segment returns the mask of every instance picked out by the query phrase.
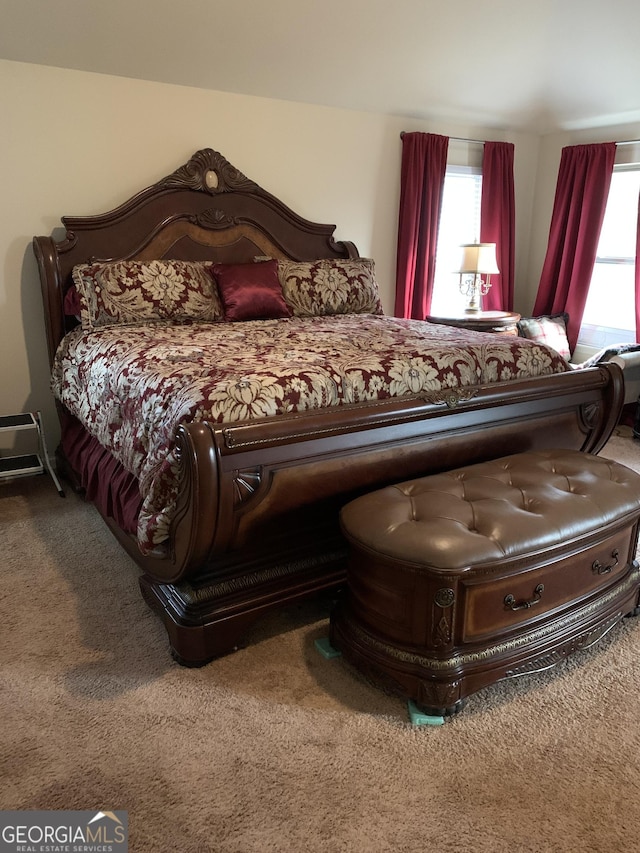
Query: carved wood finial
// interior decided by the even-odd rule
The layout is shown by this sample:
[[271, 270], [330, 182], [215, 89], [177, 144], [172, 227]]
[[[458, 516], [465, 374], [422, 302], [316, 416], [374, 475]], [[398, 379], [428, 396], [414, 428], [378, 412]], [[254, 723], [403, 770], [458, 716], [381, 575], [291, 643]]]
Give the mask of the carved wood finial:
[[197, 151], [188, 162], [160, 181], [157, 186], [171, 188], [184, 188], [206, 192], [212, 194], [242, 190], [247, 191], [254, 191], [260, 189], [258, 185], [229, 163], [227, 159], [217, 151], [208, 148]]
[[256, 494], [260, 487], [262, 482], [262, 467], [258, 466], [252, 469], [239, 470], [234, 480], [234, 506], [238, 506], [247, 502]]
[[219, 228], [227, 228], [236, 223], [235, 219], [224, 212], [216, 208], [211, 208], [197, 214], [194, 218], [195, 223], [202, 227], [210, 229]]
[[585, 431], [592, 431], [597, 425], [601, 412], [601, 408], [598, 402], [591, 402], [580, 405], [580, 415], [583, 427]]
[[478, 395], [478, 388], [463, 388], [453, 389], [443, 389], [429, 394], [421, 395], [425, 402], [438, 405], [445, 405], [449, 408], [456, 408], [461, 401], [468, 401]]

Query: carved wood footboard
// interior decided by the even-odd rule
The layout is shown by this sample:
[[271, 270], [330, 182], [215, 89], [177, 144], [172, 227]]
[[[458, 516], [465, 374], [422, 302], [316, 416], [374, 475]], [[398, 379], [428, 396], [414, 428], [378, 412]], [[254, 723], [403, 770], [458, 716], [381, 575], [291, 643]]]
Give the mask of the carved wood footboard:
[[180, 426], [177, 437], [181, 472], [178, 506], [171, 532], [171, 553], [161, 558], [141, 556], [134, 541], [127, 537], [128, 549], [148, 576], [159, 583], [175, 583], [202, 573], [228, 575], [228, 563], [261, 543], [271, 543], [264, 560], [277, 561], [277, 551], [288, 552], [297, 538], [316, 554], [322, 543], [309, 539], [315, 529], [325, 529], [335, 521], [334, 510], [355, 495], [391, 482], [512, 452], [543, 447], [564, 447], [596, 453], [606, 441], [617, 421], [623, 398], [622, 372], [615, 364], [587, 370], [481, 388], [437, 402], [418, 399], [354, 406], [305, 416], [293, 415], [228, 426], [199, 423]]

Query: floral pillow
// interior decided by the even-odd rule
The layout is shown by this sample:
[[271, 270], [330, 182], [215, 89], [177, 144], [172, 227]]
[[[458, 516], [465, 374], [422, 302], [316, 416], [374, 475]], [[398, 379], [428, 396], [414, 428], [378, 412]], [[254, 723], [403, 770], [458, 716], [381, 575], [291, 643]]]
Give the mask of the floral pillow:
[[278, 271], [285, 301], [292, 311], [293, 315], [298, 317], [337, 314], [383, 314], [375, 273], [373, 260], [366, 258], [343, 260], [326, 259], [309, 262], [301, 262], [286, 260], [278, 260]]
[[223, 309], [209, 263], [172, 260], [130, 261], [85, 264], [74, 267], [72, 275], [80, 300], [82, 328], [87, 330], [110, 325], [125, 325], [161, 321], [185, 321], [189, 320], [216, 321], [224, 319]]
[[554, 349], [567, 360], [570, 360], [571, 353], [567, 336], [567, 327], [569, 315], [565, 313], [560, 313], [530, 318], [521, 318], [518, 324], [518, 331], [520, 336], [533, 340], [538, 343], [546, 344]]

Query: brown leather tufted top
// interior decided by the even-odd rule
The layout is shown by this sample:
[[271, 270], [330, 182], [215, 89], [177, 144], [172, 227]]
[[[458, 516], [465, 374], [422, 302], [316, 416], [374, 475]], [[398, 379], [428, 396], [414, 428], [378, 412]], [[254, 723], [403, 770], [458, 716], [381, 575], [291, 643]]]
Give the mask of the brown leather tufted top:
[[405, 482], [376, 491], [356, 499], [342, 509], [341, 519], [345, 535], [358, 546], [406, 563], [417, 564], [437, 570], [459, 569], [529, 553], [537, 553], [598, 529], [613, 520], [637, 513], [640, 506], [640, 475], [618, 463], [578, 451], [548, 450], [523, 453]]

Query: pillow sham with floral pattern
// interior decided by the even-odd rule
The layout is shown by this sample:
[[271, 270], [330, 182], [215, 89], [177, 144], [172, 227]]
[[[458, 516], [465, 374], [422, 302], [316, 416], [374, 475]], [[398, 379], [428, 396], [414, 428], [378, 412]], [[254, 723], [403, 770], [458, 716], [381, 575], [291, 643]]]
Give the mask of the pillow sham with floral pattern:
[[383, 314], [375, 273], [374, 260], [366, 258], [345, 259], [328, 259], [306, 262], [278, 260], [278, 271], [285, 301], [292, 311], [293, 315], [298, 317], [340, 314]]
[[85, 264], [74, 267], [72, 276], [80, 298], [82, 329], [87, 330], [110, 325], [126, 325], [162, 321], [220, 321], [224, 319], [224, 312], [209, 262], [169, 260], [127, 261]]

